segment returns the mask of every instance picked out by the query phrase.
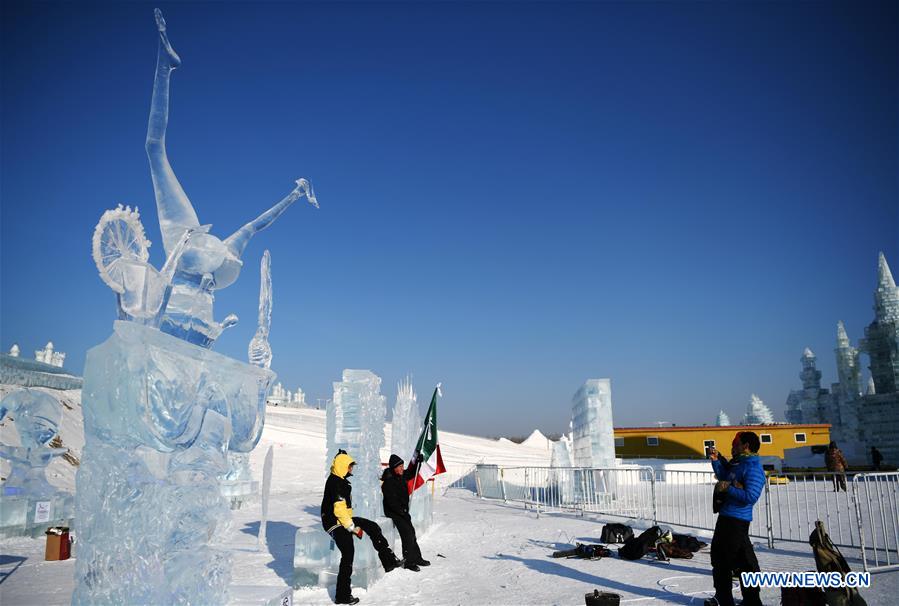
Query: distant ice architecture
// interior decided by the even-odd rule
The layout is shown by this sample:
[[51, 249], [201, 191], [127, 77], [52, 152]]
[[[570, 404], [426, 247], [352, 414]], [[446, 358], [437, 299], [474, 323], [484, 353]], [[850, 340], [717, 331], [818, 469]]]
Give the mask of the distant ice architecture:
[[[357, 462], [350, 480], [352, 487], [352, 507], [354, 515], [374, 520], [380, 525], [391, 547], [395, 547], [398, 536], [391, 521], [383, 516], [380, 476], [381, 472], [380, 449], [385, 446], [383, 427], [386, 419], [386, 400], [380, 393], [381, 378], [368, 370], [345, 369], [342, 374], [342, 381], [333, 383], [334, 395], [327, 409], [326, 454], [322, 483], [330, 471], [330, 466], [339, 449], [347, 451]], [[340, 559], [340, 551], [331, 546], [332, 540], [319, 525], [297, 529], [294, 561], [295, 575], [294, 586], [327, 585], [333, 584]], [[353, 585], [367, 588], [384, 574], [382, 565], [370, 541], [356, 541], [353, 571]]]
[[58, 400], [46, 392], [25, 388], [8, 393], [0, 403], [0, 422], [8, 416], [15, 416], [20, 445], [0, 444], [0, 456], [10, 462], [10, 472], [3, 485], [0, 497], [0, 536], [37, 534], [50, 526], [68, 522], [72, 518], [74, 506], [73, 495], [53, 487], [47, 480], [46, 469], [53, 458], [64, 455], [68, 449], [48, 447], [52, 438], [57, 435], [62, 417], [62, 409]]
[[[120, 207], [103, 215], [94, 236], [94, 258], [102, 278], [117, 295], [118, 315], [111, 337], [87, 353], [82, 396], [85, 443], [77, 480], [76, 510], [79, 537], [72, 604], [227, 604], [231, 557], [219, 542], [230, 522], [229, 506], [221, 493], [219, 477], [229, 473], [228, 454], [234, 452], [236, 473], [242, 473], [244, 456], [256, 446], [263, 428], [266, 396], [275, 376], [267, 366], [265, 348], [255, 338], [250, 357], [257, 365], [245, 364], [207, 349], [236, 317], [218, 323], [213, 320], [213, 293], [236, 281], [242, 265], [240, 257], [252, 235], [271, 224], [294, 201], [303, 195], [316, 205], [312, 189], [303, 178], [284, 200], [222, 241], [209, 233], [209, 225], [202, 225], [169, 165], [165, 148], [170, 74], [181, 62], [167, 38], [165, 22], [158, 8], [155, 13], [160, 42], [146, 145], [167, 261], [161, 271], [149, 265], [146, 239], [136, 210]], [[270, 309], [270, 290], [263, 275], [262, 299]]]
[[741, 422], [742, 425], [754, 425], [773, 424], [774, 420], [773, 413], [756, 394], [752, 394], [751, 399], [746, 412]]

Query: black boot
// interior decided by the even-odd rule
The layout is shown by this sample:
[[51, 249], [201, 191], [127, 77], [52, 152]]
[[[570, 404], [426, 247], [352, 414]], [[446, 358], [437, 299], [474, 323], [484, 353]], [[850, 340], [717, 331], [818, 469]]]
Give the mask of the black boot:
[[382, 560], [382, 564], [384, 568], [385, 572], [389, 572], [395, 569], [403, 566], [403, 561], [398, 559], [394, 555], [392, 559], [386, 559]]
[[348, 597], [341, 599], [336, 599], [334, 604], [344, 604], [353, 605], [359, 603], [360, 599], [350, 595]]
[[426, 560], [420, 557], [416, 563], [419, 566], [429, 566], [431, 565], [430, 561]]

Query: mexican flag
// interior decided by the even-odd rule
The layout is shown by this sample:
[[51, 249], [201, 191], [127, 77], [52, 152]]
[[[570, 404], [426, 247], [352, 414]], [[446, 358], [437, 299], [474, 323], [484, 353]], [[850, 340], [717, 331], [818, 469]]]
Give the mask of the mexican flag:
[[442, 395], [440, 391], [440, 383], [435, 389], [425, 420], [423, 428], [415, 449], [415, 456], [417, 475], [408, 481], [409, 494], [411, 494], [434, 476], [446, 472], [442, 459], [438, 440], [436, 407], [438, 395]]

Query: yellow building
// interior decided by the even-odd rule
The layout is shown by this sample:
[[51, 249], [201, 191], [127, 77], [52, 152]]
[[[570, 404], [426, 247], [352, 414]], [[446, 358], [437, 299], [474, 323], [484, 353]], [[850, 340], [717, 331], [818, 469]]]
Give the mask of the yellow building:
[[827, 446], [830, 441], [830, 424], [775, 424], [771, 425], [733, 426], [691, 426], [614, 428], [616, 456], [620, 458], [706, 458], [709, 447], [714, 446], [729, 458], [733, 439], [737, 431], [753, 431], [759, 435], [761, 442], [759, 455], [784, 457], [784, 449], [806, 446]]

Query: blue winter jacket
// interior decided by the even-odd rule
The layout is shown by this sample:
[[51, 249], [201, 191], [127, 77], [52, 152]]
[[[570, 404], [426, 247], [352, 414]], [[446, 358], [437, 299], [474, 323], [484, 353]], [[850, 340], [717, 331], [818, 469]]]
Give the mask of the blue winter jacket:
[[[752, 508], [759, 498], [766, 482], [766, 477], [759, 456], [754, 454], [736, 456], [730, 463], [720, 460], [713, 460], [712, 464], [716, 477], [720, 480], [725, 480], [731, 483], [727, 491], [727, 497], [718, 514], [746, 521], [752, 521]], [[741, 483], [743, 489], [732, 485], [736, 482]]]

